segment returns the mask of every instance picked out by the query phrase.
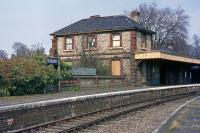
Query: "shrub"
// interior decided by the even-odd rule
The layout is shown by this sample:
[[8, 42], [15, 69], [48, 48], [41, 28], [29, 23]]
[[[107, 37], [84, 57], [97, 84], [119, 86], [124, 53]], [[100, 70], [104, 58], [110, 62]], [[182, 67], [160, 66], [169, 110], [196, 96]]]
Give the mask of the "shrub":
[[4, 88], [0, 88], [0, 97], [7, 96], [9, 96], [9, 92], [5, 89]]
[[[16, 95], [35, 94], [42, 93], [44, 92], [44, 88], [49, 85], [54, 85], [58, 83], [59, 77], [58, 71], [51, 65], [47, 65], [45, 56], [32, 56], [34, 57], [26, 58], [18, 58], [0, 61], [0, 88], [5, 88], [5, 90], [9, 92], [10, 95]], [[65, 76], [66, 77], [70, 75], [67, 70], [68, 70], [68, 66], [64, 66], [65, 70], [65, 74], [61, 74], [61, 76]], [[4, 91], [1, 90], [2, 96], [4, 93]]]
[[69, 62], [61, 61], [61, 66], [60, 64], [61, 69], [60, 67], [61, 71], [61, 79], [66, 79], [72, 76], [72, 75], [71, 71], [69, 71], [72, 67], [73, 66], [67, 63]]

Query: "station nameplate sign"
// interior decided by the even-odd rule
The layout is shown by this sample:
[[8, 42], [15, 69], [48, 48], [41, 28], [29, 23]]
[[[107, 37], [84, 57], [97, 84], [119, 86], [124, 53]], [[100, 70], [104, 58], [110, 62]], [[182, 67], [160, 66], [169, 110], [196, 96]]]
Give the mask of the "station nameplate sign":
[[56, 58], [49, 57], [48, 59], [47, 57], [47, 63], [49, 64], [58, 65], [58, 60], [60, 59]]

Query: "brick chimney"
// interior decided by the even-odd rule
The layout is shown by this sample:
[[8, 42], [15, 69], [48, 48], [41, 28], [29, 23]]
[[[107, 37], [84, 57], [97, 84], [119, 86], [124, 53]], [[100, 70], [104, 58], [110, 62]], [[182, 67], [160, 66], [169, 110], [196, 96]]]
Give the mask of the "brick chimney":
[[136, 10], [135, 10], [131, 13], [131, 17], [132, 17], [134, 21], [139, 23], [140, 19], [140, 12]]

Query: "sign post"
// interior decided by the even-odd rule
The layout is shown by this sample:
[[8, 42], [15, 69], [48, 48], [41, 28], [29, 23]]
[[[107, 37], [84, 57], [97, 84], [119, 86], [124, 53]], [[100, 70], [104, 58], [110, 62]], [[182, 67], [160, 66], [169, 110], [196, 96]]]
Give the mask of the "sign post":
[[61, 91], [60, 86], [60, 75], [61, 77], [60, 70], [60, 57], [59, 56], [57, 57], [51, 57], [47, 58], [47, 63], [49, 64], [53, 64], [51, 65], [57, 66], [58, 76], [59, 74], [58, 88], [58, 92], [60, 92]]
[[58, 92], [62, 91], [61, 90], [60, 83], [61, 72], [60, 74], [60, 57], [58, 55], [58, 73], [59, 77], [58, 86]]

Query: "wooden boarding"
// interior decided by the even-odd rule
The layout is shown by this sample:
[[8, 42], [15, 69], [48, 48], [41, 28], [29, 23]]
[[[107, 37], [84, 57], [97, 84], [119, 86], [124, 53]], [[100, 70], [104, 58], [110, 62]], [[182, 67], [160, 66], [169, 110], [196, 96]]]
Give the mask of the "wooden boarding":
[[150, 52], [144, 52], [136, 53], [135, 55], [135, 59], [138, 60], [154, 59], [161, 59], [175, 61], [188, 63], [195, 64], [200, 64], [200, 60], [198, 59], [191, 58], [180, 56], [170, 54], [158, 51], [154, 51]]

